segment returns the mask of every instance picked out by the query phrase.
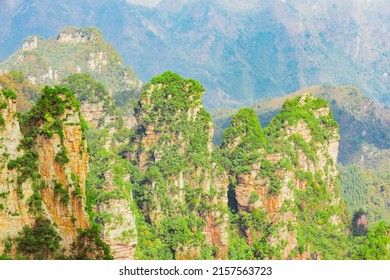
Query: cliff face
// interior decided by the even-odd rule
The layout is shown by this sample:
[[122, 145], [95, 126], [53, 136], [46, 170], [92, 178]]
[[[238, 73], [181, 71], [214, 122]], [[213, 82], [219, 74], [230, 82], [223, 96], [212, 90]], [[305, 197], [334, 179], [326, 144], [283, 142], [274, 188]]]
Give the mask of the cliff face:
[[68, 248], [77, 235], [77, 228], [87, 228], [89, 225], [89, 219], [85, 211], [85, 202], [86, 182], [88, 171], [88, 157], [87, 148], [80, 125], [80, 119], [78, 113], [75, 109], [69, 109], [59, 116], [63, 123], [63, 136], [60, 134], [54, 134], [51, 138], [46, 135], [39, 135], [36, 139], [36, 151], [38, 152], [39, 172], [41, 180], [47, 186], [40, 190], [44, 207], [54, 223], [58, 225], [60, 232], [63, 232], [63, 237], [64, 245]]
[[[17, 191], [17, 170], [8, 168], [8, 164], [10, 160], [16, 160], [19, 156], [23, 155], [23, 151], [19, 151], [18, 147], [23, 137], [20, 128], [19, 123], [14, 115], [16, 111], [16, 99], [6, 98], [2, 92], [0, 95], [0, 101], [2, 105], [1, 114], [0, 143], [1, 158], [0, 193], [0, 239], [3, 240], [9, 236], [14, 238], [24, 225], [30, 225], [34, 222], [34, 218], [29, 214], [28, 199], [33, 194], [31, 183], [24, 183], [19, 188], [23, 189], [25, 194], [22, 198]], [[2, 242], [0, 245], [0, 253], [4, 248]]]
[[89, 127], [86, 134], [86, 139], [89, 144], [90, 162], [90, 171], [87, 182], [93, 208], [92, 219], [97, 223], [102, 225], [102, 236], [104, 241], [110, 245], [114, 259], [134, 259], [135, 248], [137, 243], [137, 235], [134, 208], [132, 204], [129, 162], [119, 156], [117, 151], [127, 140], [129, 132], [137, 123], [133, 116], [122, 116], [117, 110], [109, 93], [102, 84], [92, 79], [88, 74], [74, 74], [64, 80], [63, 85], [73, 90], [81, 101], [80, 110]]
[[[212, 154], [213, 147], [212, 142], [213, 126], [209, 114], [203, 109], [201, 100], [204, 90], [198, 82], [191, 80], [186, 80], [173, 73], [167, 72], [155, 78], [147, 85], [141, 96], [136, 116], [139, 123], [138, 134], [133, 137], [132, 144], [132, 150], [129, 156], [132, 161], [138, 168], [138, 173], [133, 177], [134, 191], [134, 197], [140, 210], [145, 218], [139, 223], [144, 225], [144, 230], [139, 233], [140, 241], [137, 248], [138, 256], [142, 258], [169, 258], [184, 259], [207, 258], [227, 258], [227, 175], [213, 163]], [[149, 240], [146, 232], [156, 232], [156, 236]], [[148, 246], [159, 248], [159, 252], [151, 252]]]
[[32, 111], [21, 118], [21, 128], [18, 120], [15, 116], [15, 100], [16, 96], [11, 90], [3, 90], [2, 102], [2, 112], [4, 123], [2, 130], [2, 162], [1, 191], [2, 207], [0, 223], [0, 235], [2, 239], [9, 238], [14, 239], [24, 226], [33, 226], [36, 220], [44, 218], [57, 225], [58, 234], [62, 237], [62, 245], [66, 250], [70, 249], [72, 243], [76, 241], [78, 228], [87, 228], [89, 224], [89, 219], [84, 210], [86, 201], [85, 194], [88, 165], [88, 156], [79, 117], [75, 101], [70, 92], [46, 88], [42, 97]]
[[[250, 109], [245, 116], [241, 110], [232, 120], [232, 126], [224, 133], [223, 151], [231, 161], [231, 180], [234, 187], [234, 193], [230, 198], [235, 203], [239, 229], [237, 233], [244, 238], [248, 246], [254, 249], [255, 256], [262, 258], [294, 258], [298, 259], [319, 258], [341, 258], [337, 248], [326, 248], [325, 235], [332, 233], [342, 237], [344, 226], [341, 215], [340, 196], [338, 189], [336, 163], [338, 148], [338, 128], [331, 115], [328, 104], [307, 94], [286, 103], [281, 111], [264, 131], [259, 131], [260, 124], [252, 119], [257, 116]], [[258, 249], [260, 242], [269, 244]], [[241, 156], [247, 156], [246, 160], [240, 162]], [[338, 238], [335, 243], [341, 242]]]

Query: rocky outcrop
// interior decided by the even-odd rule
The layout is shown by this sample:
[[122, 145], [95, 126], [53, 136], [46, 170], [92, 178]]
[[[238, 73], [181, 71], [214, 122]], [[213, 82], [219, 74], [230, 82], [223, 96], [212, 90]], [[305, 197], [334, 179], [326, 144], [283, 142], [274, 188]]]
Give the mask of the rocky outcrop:
[[65, 43], [75, 43], [73, 44], [81, 43], [85, 43], [89, 41], [95, 40], [100, 34], [93, 32], [93, 29], [87, 29], [84, 31], [79, 29], [79, 30], [69, 27], [68, 28], [64, 28], [57, 36], [57, 41]]
[[[41, 176], [41, 182], [44, 182], [47, 187], [40, 190], [44, 207], [53, 223], [57, 225], [62, 236], [65, 247], [70, 249], [70, 246], [77, 236], [77, 229], [90, 227], [89, 218], [85, 211], [85, 205], [86, 181], [89, 167], [87, 148], [80, 125], [80, 121], [78, 113], [75, 109], [66, 111], [60, 117], [63, 122], [63, 140], [59, 134], [54, 134], [51, 138], [46, 135], [39, 135], [36, 140], [37, 142], [36, 149], [38, 153], [39, 173]], [[66, 157], [69, 159], [64, 162], [59, 162], [57, 156], [66, 150]]]
[[22, 47], [23, 51], [29, 51], [33, 50], [37, 48], [40, 41], [44, 41], [42, 40], [44, 39], [38, 36], [34, 36], [25, 40]]
[[[246, 144], [245, 155], [251, 155], [252, 161], [244, 171], [237, 166], [231, 172], [235, 186], [235, 197], [239, 216], [247, 218], [258, 213], [263, 213], [263, 223], [269, 223], [268, 229], [260, 228], [255, 224], [246, 225], [242, 229], [242, 233], [250, 247], [259, 240], [266, 240], [270, 247], [274, 251], [273, 255], [267, 254], [271, 258], [289, 258], [304, 259], [314, 257], [309, 248], [316, 247], [315, 258], [321, 258], [321, 245], [317, 243], [313, 246], [303, 231], [321, 232], [326, 225], [336, 232], [344, 226], [339, 212], [336, 208], [340, 207], [340, 199], [338, 190], [336, 162], [338, 151], [338, 128], [329, 111], [329, 105], [307, 94], [286, 103], [281, 113], [274, 118], [265, 130], [265, 143], [262, 148], [252, 149]], [[250, 126], [244, 131], [233, 116], [232, 126], [225, 134], [224, 145], [227, 149], [234, 148], [230, 156], [234, 163], [240, 158], [234, 150], [243, 149], [246, 140], [260, 124]], [[322, 216], [317, 221], [314, 217], [308, 218], [308, 214]], [[228, 138], [239, 130], [241, 134]], [[248, 117], [241, 122], [250, 122]]]
[[[15, 237], [24, 226], [33, 224], [35, 218], [29, 212], [28, 199], [33, 193], [31, 182], [24, 182], [18, 189], [17, 178], [18, 177], [17, 170], [8, 168], [8, 161], [15, 160], [24, 153], [18, 147], [23, 137], [20, 128], [19, 123], [14, 115], [16, 111], [16, 99], [6, 98], [1, 91], [0, 87], [0, 104], [2, 104], [1, 114], [0, 137], [0, 155], [1, 160], [0, 173], [0, 240], [4, 240]], [[0, 254], [4, 249], [4, 244], [0, 241]], [[18, 193], [18, 190], [23, 190], [23, 196]]]
[[[286, 102], [281, 111], [264, 130], [252, 109], [241, 109], [232, 119], [232, 125], [224, 133], [223, 143], [220, 148], [213, 147], [213, 124], [210, 116], [202, 107], [203, 88], [198, 82], [167, 72], [151, 80], [145, 88], [135, 109], [135, 116], [123, 116], [114, 104], [111, 95], [103, 86], [84, 74], [74, 74], [64, 81], [63, 86], [71, 88], [82, 102], [77, 101], [72, 91], [65, 88], [44, 88], [37, 103], [30, 112], [21, 116], [18, 121], [15, 116], [15, 93], [4, 89], [0, 98], [1, 117], [0, 122], [0, 239], [5, 240], [0, 247], [0, 254], [5, 251], [8, 240], [14, 241], [25, 225], [34, 226], [38, 219], [46, 218], [55, 224], [67, 256], [76, 248], [74, 258], [99, 257], [88, 251], [90, 247], [108, 257], [106, 244], [110, 245], [113, 257], [119, 259], [224, 259], [237, 256], [250, 259], [339, 259], [343, 251], [339, 248], [345, 232], [343, 210], [337, 183], [338, 127], [332, 116], [327, 103], [308, 94]], [[99, 238], [103, 238], [94, 244], [88, 237]], [[89, 141], [88, 152], [85, 141]], [[101, 225], [101, 232], [96, 225]]]
[[113, 257], [117, 259], [134, 259], [137, 237], [133, 204], [131, 193], [129, 163], [118, 155], [116, 151], [120, 145], [125, 145], [129, 140], [125, 135], [137, 124], [134, 116], [123, 116], [113, 103], [111, 95], [103, 85], [85, 74], [73, 74], [63, 82], [63, 86], [68, 87], [82, 100], [80, 108], [82, 114], [89, 127], [85, 138], [90, 144], [90, 162], [91, 170], [88, 180], [94, 183], [89, 186], [91, 192], [96, 193], [95, 217], [94, 222], [102, 225], [102, 236], [104, 241], [110, 245]]
[[[133, 152], [128, 156], [138, 168], [144, 178], [142, 181], [134, 181], [134, 197], [143, 215], [148, 226], [152, 230], [160, 229], [167, 234], [166, 239], [162, 241], [169, 250], [167, 254], [176, 259], [193, 259], [198, 258], [208, 250], [209, 258], [226, 258], [228, 245], [227, 226], [228, 219], [227, 212], [227, 174], [214, 163], [211, 156], [213, 148], [212, 142], [213, 126], [209, 114], [203, 109], [201, 100], [204, 90], [197, 81], [187, 80], [171, 72], [166, 72], [152, 80], [146, 87], [141, 96], [136, 115], [139, 134], [134, 136], [132, 140]], [[141, 235], [138, 247], [140, 254], [147, 254], [148, 248], [143, 247], [147, 243], [146, 236]], [[150, 258], [160, 258], [160, 254], [156, 254]], [[179, 242], [168, 243], [172, 239], [177, 239]], [[216, 248], [213, 253], [209, 248]]]
[[[14, 97], [17, 97], [12, 91], [6, 90], [0, 98], [3, 103], [1, 112], [4, 122], [1, 132], [2, 150], [3, 148], [0, 189], [2, 202], [0, 217], [0, 237], [3, 241], [6, 238], [14, 239], [24, 226], [31, 226], [38, 217], [48, 219], [57, 226], [58, 233], [62, 238], [62, 246], [70, 253], [71, 244], [76, 240], [78, 233], [77, 229], [89, 227], [89, 219], [84, 209], [86, 201], [85, 193], [88, 168], [88, 155], [77, 109], [70, 107], [57, 115], [52, 115], [47, 111], [38, 111], [46, 117], [42, 119], [35, 107], [31, 118], [24, 119], [21, 132], [18, 121], [15, 116], [16, 110]], [[68, 96], [59, 94], [57, 100], [59, 104], [69, 104]], [[62, 120], [61, 126], [55, 121]], [[52, 129], [55, 122], [57, 130]], [[48, 95], [52, 93], [48, 88]]]

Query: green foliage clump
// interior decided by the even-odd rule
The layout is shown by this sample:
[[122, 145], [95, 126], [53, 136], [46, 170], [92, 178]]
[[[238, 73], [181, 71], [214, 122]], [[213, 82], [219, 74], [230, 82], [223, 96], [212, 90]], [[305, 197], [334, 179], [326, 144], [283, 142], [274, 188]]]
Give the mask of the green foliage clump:
[[[21, 116], [20, 121], [22, 131], [25, 137], [30, 137], [34, 139], [40, 134], [47, 134], [49, 137], [53, 135], [53, 131], [61, 135], [62, 129], [62, 120], [58, 118], [65, 113], [65, 110], [74, 110], [79, 111], [80, 103], [76, 98], [73, 92], [66, 88], [55, 86], [54, 88], [46, 87], [42, 89], [42, 93], [36, 104], [31, 111]], [[43, 129], [36, 129], [43, 125]]]
[[111, 260], [113, 259], [109, 245], [103, 241], [100, 235], [101, 231], [98, 225], [94, 224], [91, 228], [83, 229], [78, 229], [78, 235], [76, 241], [72, 245], [72, 251], [73, 253], [71, 257], [72, 259], [81, 260], [97, 259], [98, 260]]
[[237, 114], [232, 117], [231, 122], [231, 126], [224, 131], [223, 136], [223, 141], [221, 147], [219, 158], [222, 162], [225, 168], [238, 175], [243, 173], [250, 172], [251, 166], [259, 156], [259, 149], [264, 146], [265, 142], [264, 134], [259, 121], [253, 109], [241, 109]]
[[56, 254], [60, 253], [61, 246], [60, 243], [62, 239], [58, 234], [56, 230], [50, 221], [46, 219], [37, 219], [33, 227], [25, 226], [22, 231], [16, 239], [17, 249], [18, 253], [29, 258], [38, 259], [53, 259]]
[[59, 164], [63, 166], [68, 163], [69, 163], [70, 160], [68, 156], [67, 155], [66, 148], [63, 146], [62, 146], [59, 152], [56, 154], [55, 159]]
[[261, 168], [259, 174], [264, 178], [268, 179], [269, 181], [269, 193], [274, 195], [278, 194], [281, 187], [281, 180], [277, 174], [276, 173], [278, 166], [278, 165], [273, 163], [270, 161], [266, 159], [262, 159], [261, 162]]
[[39, 178], [38, 169], [38, 155], [37, 151], [33, 150], [27, 150], [23, 155], [19, 157], [15, 160], [10, 160], [8, 163], [8, 169], [12, 169], [16, 168], [18, 170], [19, 174], [18, 178], [17, 179], [18, 184], [22, 184], [24, 182], [29, 178], [31, 178], [34, 180]]
[[24, 74], [22, 72], [13, 70], [8, 73], [17, 83], [22, 83], [25, 79]]
[[[133, 197], [141, 214], [137, 218], [138, 243], [136, 257], [142, 259], [164, 259], [187, 258], [214, 258], [218, 253], [218, 249], [207, 244], [203, 231], [205, 224], [206, 215], [212, 211], [220, 211], [222, 217], [216, 217], [216, 225], [221, 222], [223, 213], [227, 213], [225, 206], [218, 204], [218, 200], [221, 195], [220, 191], [210, 186], [210, 191], [206, 192], [202, 186], [209, 180], [213, 173], [210, 142], [213, 128], [209, 113], [202, 108], [202, 97], [204, 89], [199, 82], [189, 79], [185, 79], [171, 72], [167, 72], [152, 79], [141, 94], [141, 98], [136, 109], [136, 116], [139, 121], [138, 133], [133, 134], [132, 141], [137, 142], [142, 140], [152, 130], [155, 143], [139, 147], [131, 153], [140, 153], [147, 159], [144, 168], [139, 168], [139, 159], [132, 161], [135, 166], [132, 173]], [[156, 213], [161, 213], [161, 218], [156, 219]], [[199, 249], [203, 253], [194, 253]]]
[[93, 79], [89, 74], [85, 73], [79, 74], [72, 74], [63, 80], [61, 84], [64, 87], [68, 88], [76, 94], [78, 98], [81, 102], [86, 101], [93, 103], [98, 103], [109, 99], [109, 95], [108, 91], [103, 84]]
[[15, 100], [17, 97], [16, 93], [13, 90], [9, 89], [2, 89], [2, 92], [3, 96], [7, 98], [8, 99], [10, 99]]
[[[342, 202], [340, 205], [330, 205], [332, 198], [327, 189], [320, 181], [316, 180], [311, 172], [298, 171], [296, 175], [300, 180], [304, 180], [307, 188], [303, 190], [295, 190], [295, 207], [297, 214], [297, 229], [298, 251], [300, 254], [308, 250], [308, 246], [310, 246], [310, 251], [320, 253], [322, 259], [345, 259], [347, 254], [349, 244], [345, 233], [346, 227], [343, 222], [333, 224], [331, 217], [335, 215], [340, 217], [347, 212]], [[337, 183], [332, 187], [338, 188]]]
[[12, 241], [10, 237], [7, 238], [2, 241], [4, 248], [3, 252], [0, 256], [0, 260], [12, 260], [12, 259], [9, 255], [12, 249], [13, 245]]
[[355, 238], [353, 244], [353, 248], [351, 256], [352, 259], [363, 260], [390, 260], [390, 227], [384, 221], [380, 221], [377, 225], [376, 223], [367, 234], [367, 236], [360, 236]]
[[[144, 116], [146, 122], [151, 122], [158, 121], [158, 125], [164, 122], [172, 122], [179, 112], [186, 112], [191, 108], [201, 105], [201, 99], [205, 90], [199, 82], [191, 79], [185, 79], [172, 72], [166, 72], [154, 78], [145, 86], [146, 90], [141, 93], [141, 103], [147, 100], [153, 100], [152, 108], [147, 108], [152, 104], [146, 104], [141, 108], [148, 112], [148, 117]], [[206, 115], [205, 116], [208, 120], [212, 119], [207, 115]]]
[[244, 148], [248, 151], [252, 151], [258, 149], [263, 145], [265, 140], [261, 125], [253, 109], [245, 108], [240, 110], [232, 117], [231, 122], [231, 127], [230, 127], [224, 131], [223, 141], [222, 146], [226, 147], [232, 144], [239, 138], [239, 146]]
[[62, 186], [63, 185], [59, 182], [55, 182], [55, 181], [53, 182], [54, 186], [54, 193], [60, 195], [60, 201], [65, 204], [68, 204], [70, 200], [70, 198], [68, 190]]
[[[257, 260], [268, 259], [274, 257], [278, 257], [278, 248], [270, 245], [268, 238], [270, 235], [274, 234], [276, 227], [267, 219], [266, 212], [255, 208], [253, 211], [249, 212], [245, 211], [241, 211], [237, 214], [230, 213], [229, 218], [229, 228], [228, 232], [229, 236], [229, 259], [237, 260]], [[240, 236], [239, 232], [245, 232], [250, 229], [253, 238], [253, 243], [249, 244], [248, 243], [245, 237]]]
[[331, 110], [328, 115], [315, 115], [316, 110], [324, 108], [324, 109], [329, 108], [329, 104], [325, 100], [308, 95], [303, 96], [299, 96], [291, 100], [287, 100], [284, 104], [280, 112], [274, 117], [266, 128], [265, 133], [271, 141], [270, 142], [276, 141], [280, 137], [281, 129], [291, 125], [296, 125], [299, 119], [300, 120], [304, 121], [309, 127], [312, 138], [315, 143], [324, 143], [324, 141], [329, 140], [334, 134], [335, 129], [338, 129], [338, 124], [334, 119]]
[[42, 203], [42, 197], [39, 190], [44, 187], [45, 187], [44, 182], [40, 182], [42, 183], [39, 185], [35, 182], [34, 181], [32, 186], [33, 190], [33, 194], [28, 198], [27, 202], [29, 206], [29, 211], [36, 215], [37, 217], [41, 217], [43, 212]]

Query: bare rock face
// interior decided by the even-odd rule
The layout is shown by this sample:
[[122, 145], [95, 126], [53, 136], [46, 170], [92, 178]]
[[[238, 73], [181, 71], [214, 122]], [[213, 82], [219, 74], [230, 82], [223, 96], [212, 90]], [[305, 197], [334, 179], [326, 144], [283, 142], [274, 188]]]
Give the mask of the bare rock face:
[[96, 35], [92, 33], [88, 34], [89, 33], [77, 31], [69, 28], [70, 29], [65, 29], [57, 35], [57, 39], [59, 42], [66, 43], [75, 43], [73, 44], [81, 43], [85, 43], [96, 38]]
[[[117, 158], [118, 162], [107, 167], [107, 171], [105, 173], [105, 183], [102, 187], [101, 194], [109, 197], [97, 203], [97, 214], [110, 217], [103, 222], [103, 240], [110, 246], [114, 259], [121, 259], [126, 260], [135, 258], [135, 251], [137, 243], [137, 232], [134, 212], [131, 206], [132, 204], [132, 199], [130, 189], [125, 187], [129, 184], [129, 178], [124, 176], [113, 175], [112, 170], [117, 167], [120, 162]], [[124, 183], [122, 184], [117, 183], [118, 179]]]
[[[42, 200], [52, 221], [57, 224], [62, 234], [65, 247], [69, 249], [77, 234], [77, 228], [89, 228], [89, 218], [84, 210], [86, 200], [85, 195], [86, 187], [85, 183], [87, 178], [89, 162], [86, 143], [83, 139], [83, 133], [80, 126], [80, 122], [78, 114], [76, 110], [68, 110], [61, 117], [64, 124], [63, 131], [64, 137], [62, 141], [60, 135], [56, 134], [49, 138], [45, 135], [41, 135], [37, 137], [37, 148], [39, 164], [39, 172], [41, 179], [48, 187], [41, 190]], [[63, 147], [66, 151], [69, 161], [66, 163], [61, 163], [56, 160], [56, 156], [60, 153]], [[59, 194], [58, 188], [63, 188], [67, 194]]]
[[98, 210], [108, 214], [109, 212], [112, 217], [110, 221], [104, 224], [103, 239], [109, 244], [113, 254], [114, 259], [130, 260], [134, 258], [137, 242], [137, 233], [135, 223], [135, 218], [132, 209], [130, 208], [129, 201], [125, 199], [111, 199], [109, 202], [99, 205]]
[[101, 119], [103, 111], [103, 102], [95, 103], [87, 102], [83, 102], [80, 109], [84, 118], [87, 122], [95, 127], [99, 127], [99, 120]]
[[40, 41], [43, 39], [37, 36], [32, 36], [34, 37], [29, 38], [26, 40], [24, 42], [22, 47], [23, 51], [33, 50], [37, 48]]

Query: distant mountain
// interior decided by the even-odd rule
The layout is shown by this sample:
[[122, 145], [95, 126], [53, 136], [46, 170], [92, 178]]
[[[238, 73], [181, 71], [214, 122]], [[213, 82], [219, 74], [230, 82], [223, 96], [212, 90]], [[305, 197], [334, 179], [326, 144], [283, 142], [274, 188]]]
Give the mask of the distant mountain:
[[204, 99], [206, 107], [239, 106], [267, 97], [283, 96], [300, 88], [322, 83], [337, 85], [358, 85], [367, 96], [385, 103], [390, 103], [390, 80], [389, 76], [390, 40], [387, 34], [390, 27], [390, 7], [385, 0], [369, 1], [363, 0], [327, 1], [323, 0], [317, 1], [278, 0], [274, 1], [258, 0], [231, 1], [221, 0], [180, 0], [146, 1], [147, 7], [134, 0], [94, 1], [41, 1], [19, 0], [15, 1], [1, 1], [0, 6], [0, 59], [4, 59], [18, 48], [22, 39], [30, 35], [53, 36], [65, 25], [95, 25], [99, 27], [108, 41], [114, 45], [143, 81], [147, 81], [153, 76], [169, 69], [188, 77], [193, 77], [201, 81], [207, 89]]
[[134, 72], [128, 67], [124, 67], [122, 58], [111, 45], [105, 43], [101, 33], [97, 28], [89, 27], [82, 28], [66, 27], [55, 37], [50, 38], [46, 40], [39, 36], [33, 36], [24, 40], [23, 46], [6, 60], [0, 63], [0, 72], [7, 73], [11, 71], [17, 71], [23, 73], [24, 76], [33, 83], [41, 85], [50, 85], [57, 84], [72, 73], [87, 73], [99, 81], [106, 85], [119, 103], [123, 103], [125, 98], [129, 99], [133, 97], [141, 84]]

